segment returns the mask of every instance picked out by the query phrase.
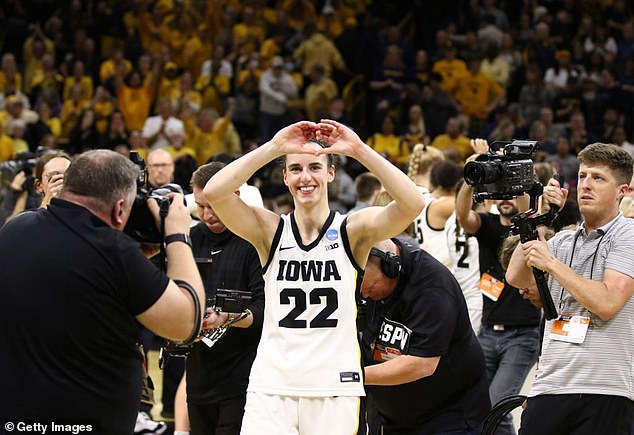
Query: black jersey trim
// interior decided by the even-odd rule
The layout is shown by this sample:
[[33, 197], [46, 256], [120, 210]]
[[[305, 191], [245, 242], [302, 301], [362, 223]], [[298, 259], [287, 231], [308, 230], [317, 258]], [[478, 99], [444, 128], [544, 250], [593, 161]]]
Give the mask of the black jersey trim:
[[428, 215], [429, 209], [429, 205], [430, 207], [432, 203], [436, 201], [436, 199], [431, 200], [428, 205], [425, 209], [425, 219], [427, 227], [433, 231], [439, 232], [443, 231], [444, 233], [444, 227], [439, 229], [432, 226], [429, 221]]
[[358, 278], [361, 277], [364, 271], [358, 264], [353, 256], [348, 236], [347, 231], [347, 220], [348, 216], [346, 216], [342, 222], [340, 229], [343, 245], [346, 253], [353, 266], [358, 272]]
[[265, 274], [269, 266], [272, 261], [274, 255], [278, 248], [279, 243], [283, 232], [284, 222], [283, 218], [280, 218], [270, 249], [266, 264], [262, 268], [262, 273]]
[[309, 251], [317, 246], [334, 220], [335, 212], [331, 210], [330, 213], [321, 229], [317, 238], [308, 245], [304, 245], [295, 220], [294, 216], [294, 212], [290, 214], [291, 229], [298, 247], [305, 251]]

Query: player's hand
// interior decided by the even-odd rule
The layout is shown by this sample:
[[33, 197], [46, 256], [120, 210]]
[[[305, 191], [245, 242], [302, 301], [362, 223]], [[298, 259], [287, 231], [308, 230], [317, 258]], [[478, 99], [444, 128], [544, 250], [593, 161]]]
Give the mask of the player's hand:
[[332, 154], [337, 153], [356, 158], [360, 149], [366, 146], [356, 133], [350, 128], [338, 122], [326, 119], [322, 119], [318, 125], [318, 138], [328, 143], [331, 147], [319, 150], [318, 154]]
[[307, 154], [315, 154], [317, 150], [322, 148], [318, 144], [307, 141], [316, 137], [317, 133], [317, 124], [309, 121], [300, 121], [284, 128], [278, 131], [270, 141], [275, 145], [277, 151], [282, 155], [294, 153]]

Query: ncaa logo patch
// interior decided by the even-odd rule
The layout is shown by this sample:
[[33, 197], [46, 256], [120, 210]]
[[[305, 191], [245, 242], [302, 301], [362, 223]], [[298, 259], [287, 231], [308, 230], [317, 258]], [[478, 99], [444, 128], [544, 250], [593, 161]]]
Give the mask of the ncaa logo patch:
[[326, 234], [326, 238], [331, 241], [337, 240], [338, 238], [338, 231], [334, 229], [329, 229]]

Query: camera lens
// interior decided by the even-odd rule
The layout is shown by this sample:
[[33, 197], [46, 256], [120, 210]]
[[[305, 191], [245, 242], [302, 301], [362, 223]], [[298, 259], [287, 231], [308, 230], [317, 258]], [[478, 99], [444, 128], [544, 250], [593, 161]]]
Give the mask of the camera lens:
[[504, 174], [504, 167], [498, 162], [494, 162], [490, 161], [486, 162], [473, 161], [466, 164], [464, 168], [464, 178], [467, 184], [474, 186], [493, 183], [503, 178]]

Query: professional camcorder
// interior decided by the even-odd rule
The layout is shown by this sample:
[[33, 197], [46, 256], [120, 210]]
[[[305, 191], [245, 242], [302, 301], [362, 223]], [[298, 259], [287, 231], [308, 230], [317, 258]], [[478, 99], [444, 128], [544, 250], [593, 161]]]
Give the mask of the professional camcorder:
[[0, 162], [0, 171], [1, 183], [0, 187], [5, 187], [11, 184], [14, 178], [20, 171], [24, 171], [27, 178], [25, 185], [28, 189], [33, 188], [33, 169], [36, 165], [39, 159], [47, 150], [45, 149], [39, 149], [35, 152], [25, 152], [16, 154], [15, 159], [10, 161]]
[[169, 207], [169, 199], [167, 195], [172, 192], [184, 194], [182, 188], [176, 184], [167, 184], [154, 189], [148, 182], [148, 176], [144, 159], [135, 151], [130, 151], [130, 160], [136, 164], [139, 168], [139, 174], [137, 180], [137, 190], [131, 213], [125, 228], [124, 232], [139, 242], [147, 244], [157, 245], [162, 243], [163, 239], [161, 232], [157, 227], [154, 219], [147, 205], [147, 199], [153, 199], [157, 201], [161, 212], [167, 214]]
[[[466, 164], [464, 170], [464, 178], [466, 183], [474, 187], [474, 201], [479, 202], [486, 199], [508, 199], [519, 196], [532, 190], [536, 182], [534, 178], [533, 160], [537, 147], [537, 142], [530, 141], [515, 140], [511, 142], [492, 142], [488, 154], [482, 154], [476, 160]], [[497, 148], [493, 147], [497, 144], [504, 144], [502, 155], [496, 153]]]
[[[529, 209], [511, 218], [512, 226], [510, 232], [519, 235], [522, 243], [538, 239], [537, 226], [542, 225], [550, 225], [558, 213], [558, 206], [551, 205], [549, 212], [537, 215], [538, 208], [537, 204], [539, 196], [543, 194], [543, 185], [535, 179], [533, 161], [538, 142], [515, 140], [511, 142], [495, 142], [491, 144], [488, 154], [481, 155], [474, 161], [468, 163], [464, 169], [464, 178], [466, 183], [474, 187], [473, 199], [477, 202], [487, 199], [495, 199], [500, 200], [511, 199], [524, 194], [529, 194]], [[533, 273], [540, 295], [543, 306], [545, 318], [549, 320], [556, 318], [558, 314], [547, 285], [547, 280], [544, 272], [534, 267]], [[503, 154], [497, 154], [495, 144], [504, 144]]]

